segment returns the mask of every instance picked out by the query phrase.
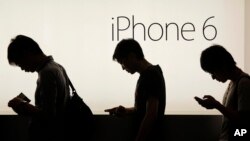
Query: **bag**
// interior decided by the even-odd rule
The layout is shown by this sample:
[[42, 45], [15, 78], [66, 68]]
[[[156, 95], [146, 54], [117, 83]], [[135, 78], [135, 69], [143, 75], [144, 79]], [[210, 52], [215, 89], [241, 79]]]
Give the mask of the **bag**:
[[88, 106], [77, 93], [69, 78], [68, 79], [72, 91], [72, 95], [68, 101], [66, 108], [66, 114], [65, 118], [66, 128], [66, 134], [67, 140], [90, 140], [93, 130], [94, 125], [94, 121], [93, 114], [91, 110]]

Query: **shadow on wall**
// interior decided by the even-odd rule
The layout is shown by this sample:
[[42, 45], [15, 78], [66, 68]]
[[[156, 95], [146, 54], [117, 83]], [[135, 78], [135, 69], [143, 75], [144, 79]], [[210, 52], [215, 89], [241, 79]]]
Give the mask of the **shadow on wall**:
[[[218, 139], [221, 123], [222, 116], [218, 115], [166, 115], [164, 121], [164, 134], [163, 141], [190, 141], [188, 140], [197, 141], [217, 141]], [[130, 124], [132, 119], [129, 117], [123, 118], [119, 118], [106, 115], [95, 115], [96, 126], [95, 131], [93, 138], [93, 141], [101, 141], [99, 140], [108, 141], [128, 141], [132, 135], [131, 131], [132, 125]], [[26, 141], [27, 137], [28, 118], [15, 115], [0, 115], [0, 122], [1, 140], [6, 141]]]

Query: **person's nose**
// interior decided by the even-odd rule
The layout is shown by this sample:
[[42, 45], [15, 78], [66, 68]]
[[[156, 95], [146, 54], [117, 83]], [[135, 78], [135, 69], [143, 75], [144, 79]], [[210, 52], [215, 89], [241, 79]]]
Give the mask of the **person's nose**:
[[125, 68], [122, 64], [122, 69], [125, 70]]
[[213, 76], [212, 74], [211, 76], [214, 81], [215, 77], [214, 74]]

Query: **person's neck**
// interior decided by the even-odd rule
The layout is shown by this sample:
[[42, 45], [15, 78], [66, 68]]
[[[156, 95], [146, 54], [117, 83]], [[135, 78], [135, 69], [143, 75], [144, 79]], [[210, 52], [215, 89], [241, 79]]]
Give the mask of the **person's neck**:
[[236, 67], [231, 73], [231, 75], [230, 80], [235, 81], [239, 79], [239, 78], [243, 73], [243, 72], [240, 68]]
[[47, 56], [43, 54], [41, 55], [37, 55], [35, 58], [36, 62], [37, 66], [36, 64], [37, 68], [36, 70], [38, 71], [39, 70], [39, 66], [40, 68], [42, 64], [43, 66], [43, 64], [47, 59], [48, 56]]
[[138, 67], [138, 73], [140, 73], [140, 74], [144, 71], [149, 67], [153, 65], [145, 59], [144, 59], [140, 61], [139, 60]]

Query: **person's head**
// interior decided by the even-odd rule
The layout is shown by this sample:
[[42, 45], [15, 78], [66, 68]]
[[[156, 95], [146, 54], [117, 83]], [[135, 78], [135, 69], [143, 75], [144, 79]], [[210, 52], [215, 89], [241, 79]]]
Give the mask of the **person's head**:
[[210, 73], [212, 76], [212, 78], [222, 82], [226, 82], [228, 80], [228, 76], [226, 76], [236, 68], [236, 63], [233, 58], [232, 56], [223, 46], [219, 45], [213, 45], [202, 51], [200, 59], [201, 68], [206, 72]]
[[114, 52], [113, 56], [113, 60], [114, 60], [121, 64], [122, 68], [126, 70], [127, 71], [132, 74], [136, 72], [137, 70], [138, 61], [144, 60], [144, 55], [142, 49], [140, 45], [136, 40], [132, 39], [122, 39], [117, 45]]
[[18, 66], [23, 70], [24, 70], [28, 72], [34, 72], [37, 64], [34, 64], [35, 58], [35, 56], [42, 55], [44, 55], [43, 51], [42, 51], [37, 43], [32, 39], [26, 36], [22, 35], [17, 35], [16, 37], [11, 40], [11, 42], [8, 47], [8, 60], [10, 65], [14, 65]]

